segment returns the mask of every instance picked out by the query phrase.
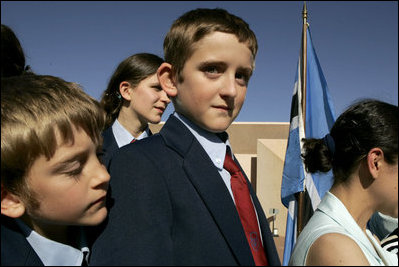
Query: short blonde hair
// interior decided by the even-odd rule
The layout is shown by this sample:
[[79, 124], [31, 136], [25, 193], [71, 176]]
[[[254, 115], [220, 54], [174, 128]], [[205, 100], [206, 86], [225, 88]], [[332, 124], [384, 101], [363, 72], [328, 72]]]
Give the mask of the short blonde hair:
[[28, 194], [24, 179], [33, 163], [41, 154], [50, 159], [54, 154], [57, 147], [55, 130], [59, 130], [61, 136], [65, 142], [74, 142], [73, 126], [83, 129], [95, 143], [101, 143], [101, 132], [103, 128], [105, 116], [98, 102], [85, 93], [76, 83], [67, 82], [59, 78], [51, 76], [41, 76], [33, 74], [2, 79], [1, 84], [1, 182], [5, 189], [17, 195], [23, 195]]
[[238, 37], [239, 42], [246, 43], [252, 54], [254, 62], [257, 53], [258, 47], [256, 36], [245, 21], [238, 17], [229, 13], [223, 9], [215, 8], [217, 9], [195, 9], [184, 14], [173, 23], [164, 40], [164, 44], [163, 45], [165, 62], [171, 64], [173, 69], [174, 73], [181, 83], [182, 80], [181, 73], [185, 63], [190, 57], [194, 50], [194, 44], [206, 36], [216, 31], [233, 34]]

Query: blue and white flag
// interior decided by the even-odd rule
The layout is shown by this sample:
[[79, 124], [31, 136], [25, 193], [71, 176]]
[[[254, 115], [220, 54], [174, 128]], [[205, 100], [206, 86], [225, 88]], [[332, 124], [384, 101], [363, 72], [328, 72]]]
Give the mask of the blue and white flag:
[[[302, 55], [299, 59], [294, 88], [291, 107], [290, 129], [283, 172], [281, 192], [281, 198], [282, 202], [288, 209], [283, 265], [287, 265], [293, 248], [295, 244], [297, 232], [296, 232], [298, 205], [294, 195], [298, 192], [306, 191], [305, 198], [309, 198], [311, 204], [312, 212], [317, 208], [326, 191], [328, 191], [332, 185], [333, 180], [332, 171], [323, 174], [317, 173], [311, 174], [306, 172], [301, 156], [302, 146], [302, 138], [322, 138], [329, 132], [334, 123], [336, 118], [332, 102], [325, 79], [316, 54], [313, 47], [309, 28], [307, 27], [306, 97], [306, 114], [302, 110], [302, 89], [301, 76]], [[304, 128], [303, 117], [306, 115], [305, 125]]]

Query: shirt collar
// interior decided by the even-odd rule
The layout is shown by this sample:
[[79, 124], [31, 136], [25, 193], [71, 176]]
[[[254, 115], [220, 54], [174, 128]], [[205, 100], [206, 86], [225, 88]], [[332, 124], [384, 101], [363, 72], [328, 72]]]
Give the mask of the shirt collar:
[[88, 247], [87, 241], [82, 227], [80, 227], [80, 249], [48, 239], [40, 235], [36, 232], [28, 227], [22, 220], [16, 219], [17, 223], [24, 234], [27, 240], [45, 266], [81, 266], [83, 260], [84, 254], [86, 258], [86, 262], [89, 257], [90, 250]]
[[190, 131], [198, 141], [204, 149], [216, 167], [222, 171], [226, 152], [226, 146], [229, 146], [232, 154], [233, 154], [229, 140], [227, 139], [225, 143], [215, 134], [205, 130], [198, 126], [182, 115], [174, 111], [173, 115], [179, 119]]
[[[322, 212], [333, 220], [339, 225], [343, 227], [346, 231], [350, 233], [358, 239], [358, 242], [362, 243], [363, 245], [370, 253], [376, 260], [380, 262], [381, 260], [373, 246], [373, 244], [364, 233], [360, 227], [340, 199], [333, 194], [329, 191], [327, 191], [324, 196], [317, 209]], [[366, 232], [370, 230], [366, 230]]]
[[135, 139], [139, 140], [145, 138], [149, 136], [149, 128], [148, 126], [138, 138], [134, 138], [134, 136], [120, 124], [120, 122], [116, 119], [113, 124], [112, 127], [112, 131], [114, 135], [119, 148], [130, 143], [133, 139]]

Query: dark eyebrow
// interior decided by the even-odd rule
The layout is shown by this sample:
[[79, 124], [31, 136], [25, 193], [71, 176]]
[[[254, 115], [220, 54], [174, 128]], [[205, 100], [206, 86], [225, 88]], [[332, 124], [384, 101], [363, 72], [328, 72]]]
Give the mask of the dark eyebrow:
[[[212, 66], [225, 67], [228, 65], [225, 62], [221, 61], [205, 61], [200, 63], [199, 68], [207, 67], [208, 66]], [[252, 68], [240, 67], [238, 69], [239, 72], [243, 72], [247, 74], [249, 78], [252, 74], [253, 70]]]
[[201, 62], [199, 65], [200, 68], [206, 67], [210, 65], [222, 67], [226, 67], [228, 65], [225, 62], [221, 61], [203, 61], [205, 62]]

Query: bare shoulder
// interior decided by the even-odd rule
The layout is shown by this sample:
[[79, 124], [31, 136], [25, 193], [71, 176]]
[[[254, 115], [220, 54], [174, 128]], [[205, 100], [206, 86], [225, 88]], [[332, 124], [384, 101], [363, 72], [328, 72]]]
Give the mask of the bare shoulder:
[[321, 236], [314, 242], [310, 248], [306, 261], [306, 266], [319, 266], [323, 265], [336, 266], [365, 266], [370, 265], [366, 257], [363, 253], [361, 249], [355, 241], [349, 237], [345, 235], [337, 233], [329, 233]]

